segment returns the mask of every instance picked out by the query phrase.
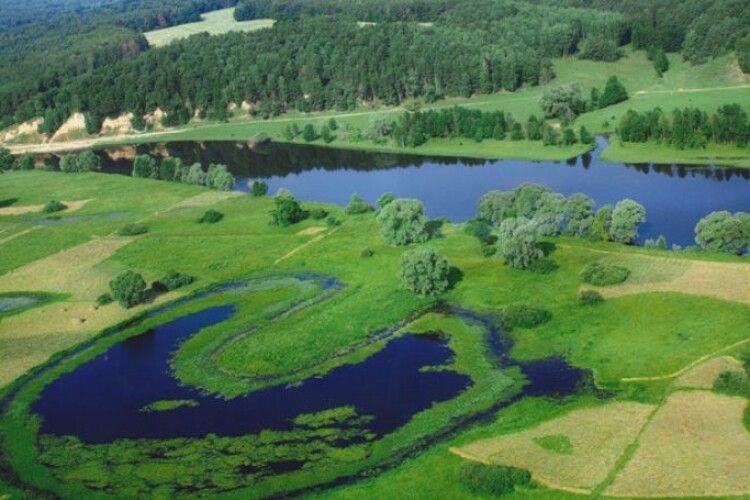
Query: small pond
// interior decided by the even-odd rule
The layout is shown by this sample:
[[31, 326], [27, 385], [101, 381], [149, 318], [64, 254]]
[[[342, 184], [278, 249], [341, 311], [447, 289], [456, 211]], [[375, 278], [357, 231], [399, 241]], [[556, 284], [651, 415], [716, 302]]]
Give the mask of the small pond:
[[302, 200], [345, 204], [354, 191], [373, 203], [384, 192], [389, 191], [399, 197], [413, 197], [422, 200], [430, 217], [444, 217], [460, 223], [474, 216], [479, 196], [492, 189], [508, 190], [526, 182], [541, 184], [566, 195], [582, 192], [593, 198], [600, 205], [629, 197], [642, 203], [648, 211], [648, 222], [641, 227], [641, 241], [664, 234], [670, 242], [685, 245], [693, 243], [695, 225], [699, 219], [714, 210], [750, 211], [750, 169], [741, 169], [671, 165], [634, 165], [602, 162], [600, 156], [607, 143], [606, 137], [598, 137], [596, 150], [566, 162], [507, 160], [485, 160], [364, 152], [315, 146], [269, 143], [256, 146], [234, 142], [181, 142], [153, 145], [129, 146], [99, 151], [106, 171], [130, 175], [133, 155], [147, 153], [159, 156], [169, 155], [179, 157], [186, 163], [200, 162], [205, 166], [211, 163], [226, 163], [238, 180], [236, 190], [248, 190], [247, 180], [264, 179], [269, 183], [271, 194], [284, 187]]

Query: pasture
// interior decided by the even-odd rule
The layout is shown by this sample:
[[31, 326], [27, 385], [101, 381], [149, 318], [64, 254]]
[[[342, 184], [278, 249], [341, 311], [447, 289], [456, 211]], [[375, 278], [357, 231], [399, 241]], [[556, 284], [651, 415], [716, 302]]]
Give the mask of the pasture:
[[203, 14], [201, 22], [188, 23], [143, 33], [151, 47], [158, 47], [166, 45], [173, 41], [188, 37], [192, 35], [205, 32], [211, 35], [219, 35], [234, 31], [251, 31], [272, 27], [275, 21], [270, 19], [260, 19], [238, 22], [233, 18], [234, 7], [214, 11]]

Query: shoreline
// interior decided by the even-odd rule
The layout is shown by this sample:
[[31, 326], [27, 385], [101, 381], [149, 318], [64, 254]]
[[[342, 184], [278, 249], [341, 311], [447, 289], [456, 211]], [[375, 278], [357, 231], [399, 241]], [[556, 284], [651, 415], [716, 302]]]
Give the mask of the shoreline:
[[[410, 148], [364, 141], [352, 142], [340, 139], [327, 144], [319, 139], [314, 141], [288, 140], [281, 135], [281, 127], [285, 124], [298, 122], [290, 117], [270, 120], [241, 120], [224, 123], [209, 122], [143, 133], [130, 133], [71, 140], [67, 141], [5, 145], [13, 155], [31, 154], [35, 155], [68, 153], [90, 149], [105, 149], [131, 145], [182, 142], [252, 142], [265, 135], [274, 142], [285, 144], [308, 145], [336, 149], [377, 153], [492, 160], [566, 161], [593, 151], [597, 146], [578, 143], [568, 146], [544, 146], [537, 141], [523, 140], [519, 141], [486, 139], [478, 143], [466, 138], [431, 139], [421, 146]], [[608, 141], [601, 154], [601, 159], [608, 163], [679, 165], [698, 167], [735, 168], [750, 169], [750, 149], [727, 145], [711, 145], [702, 150], [681, 150], [653, 142], [620, 144], [616, 141]], [[302, 117], [299, 123], [325, 121], [337, 115], [323, 115], [312, 117]], [[606, 137], [610, 134], [596, 134], [597, 138]]]

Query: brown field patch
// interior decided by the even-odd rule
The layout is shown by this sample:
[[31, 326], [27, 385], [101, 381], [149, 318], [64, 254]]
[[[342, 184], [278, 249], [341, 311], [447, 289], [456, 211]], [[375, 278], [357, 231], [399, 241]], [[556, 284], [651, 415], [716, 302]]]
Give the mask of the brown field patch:
[[317, 226], [313, 226], [308, 228], [307, 228], [300, 231], [296, 233], [298, 236], [310, 236], [318, 234], [326, 230], [326, 228], [325, 227]]
[[[0, 208], [0, 216], [7, 216], [22, 215], [32, 213], [41, 213], [45, 205], [41, 204], [38, 205], [11, 206]], [[80, 209], [93, 199], [85, 199], [87, 200], [66, 201], [62, 201], [67, 207], [63, 212], [67, 213], [76, 211]]]
[[[529, 470], [535, 480], [550, 487], [579, 492], [589, 492], [607, 478], [609, 472], [625, 449], [636, 437], [654, 409], [652, 405], [630, 402], [617, 402], [598, 407], [572, 411], [568, 414], [541, 424], [531, 429], [499, 437], [481, 440], [452, 451], [460, 456], [481, 462], [518, 467]], [[572, 446], [570, 453], [558, 453], [540, 446], [536, 439], [556, 435], [567, 436]]]
[[674, 383], [675, 387], [683, 388], [706, 389], [712, 389], [715, 381], [722, 372], [729, 371], [742, 372], [743, 368], [740, 362], [734, 358], [729, 356], [724, 356], [711, 359], [694, 367], [679, 377]]
[[704, 295], [726, 300], [750, 304], [750, 265], [742, 263], [729, 263], [676, 259], [618, 254], [603, 259], [624, 266], [631, 270], [631, 276], [623, 284], [597, 289], [606, 298], [632, 294], [654, 292], [675, 292], [698, 295]]
[[28, 264], [0, 276], [0, 292], [25, 291], [44, 291], [71, 294], [74, 300], [93, 300], [107, 288], [112, 273], [101, 270], [97, 265], [109, 257], [117, 250], [132, 240], [124, 238], [97, 238]]
[[605, 493], [612, 496], [643, 497], [709, 496], [750, 495], [750, 434], [742, 423], [743, 412], [748, 403], [747, 399], [720, 395], [707, 391], [679, 391], [670, 395], [666, 403], [653, 418], [641, 437], [638, 449]]

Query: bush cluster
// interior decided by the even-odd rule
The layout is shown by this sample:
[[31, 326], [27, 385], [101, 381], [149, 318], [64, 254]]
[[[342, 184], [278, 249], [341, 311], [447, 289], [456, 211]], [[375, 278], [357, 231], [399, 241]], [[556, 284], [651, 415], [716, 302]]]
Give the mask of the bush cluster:
[[516, 486], [528, 484], [531, 480], [531, 474], [526, 470], [505, 466], [487, 465], [475, 462], [464, 462], [460, 467], [458, 475], [462, 484], [474, 494], [478, 494], [496, 496], [500, 496], [512, 492]]
[[60, 162], [60, 171], [67, 173], [77, 173], [101, 170], [101, 160], [93, 151], [87, 150], [80, 153], [68, 154], [61, 157]]
[[146, 282], [140, 274], [133, 271], [129, 270], [121, 273], [110, 282], [111, 296], [120, 303], [123, 307], [128, 308], [132, 307], [140, 303], [145, 299], [147, 287]]
[[235, 183], [235, 179], [224, 164], [210, 164], [206, 172], [198, 162], [188, 166], [183, 164], [179, 158], [171, 157], [165, 157], [159, 161], [155, 158], [148, 155], [137, 155], [134, 160], [132, 173], [133, 177], [149, 178], [198, 185], [203, 185], [212, 189], [223, 191], [231, 190]]
[[438, 295], [449, 288], [449, 266], [447, 260], [432, 248], [423, 247], [405, 252], [402, 256], [399, 276], [404, 288], [419, 295]]
[[44, 213], [53, 213], [63, 211], [68, 207], [63, 203], [56, 200], [51, 200], [44, 205], [43, 210]]
[[172, 271], [158, 281], [167, 289], [165, 290], [171, 291], [188, 285], [194, 282], [195, 278], [192, 276], [175, 271]]
[[208, 209], [198, 220], [198, 223], [207, 223], [211, 224], [216, 223], [223, 219], [224, 215], [220, 212], [212, 209]]
[[603, 302], [604, 300], [603, 296], [599, 292], [592, 290], [585, 290], [580, 293], [580, 302], [584, 305], [597, 305]]
[[586, 283], [596, 286], [605, 286], [618, 284], [623, 282], [630, 276], [630, 271], [626, 268], [619, 266], [606, 264], [599, 262], [592, 262], [586, 266], [581, 273], [581, 279]]
[[121, 236], [132, 236], [144, 234], [148, 232], [149, 230], [148, 226], [144, 224], [134, 223], [130, 223], [122, 227], [117, 230], [117, 234]]
[[366, 201], [356, 194], [352, 194], [349, 202], [346, 208], [346, 213], [350, 215], [367, 213], [373, 211], [373, 209]]
[[551, 313], [544, 309], [533, 307], [523, 303], [507, 305], [503, 310], [502, 314], [503, 324], [509, 328], [534, 328], [549, 321], [552, 317]]

